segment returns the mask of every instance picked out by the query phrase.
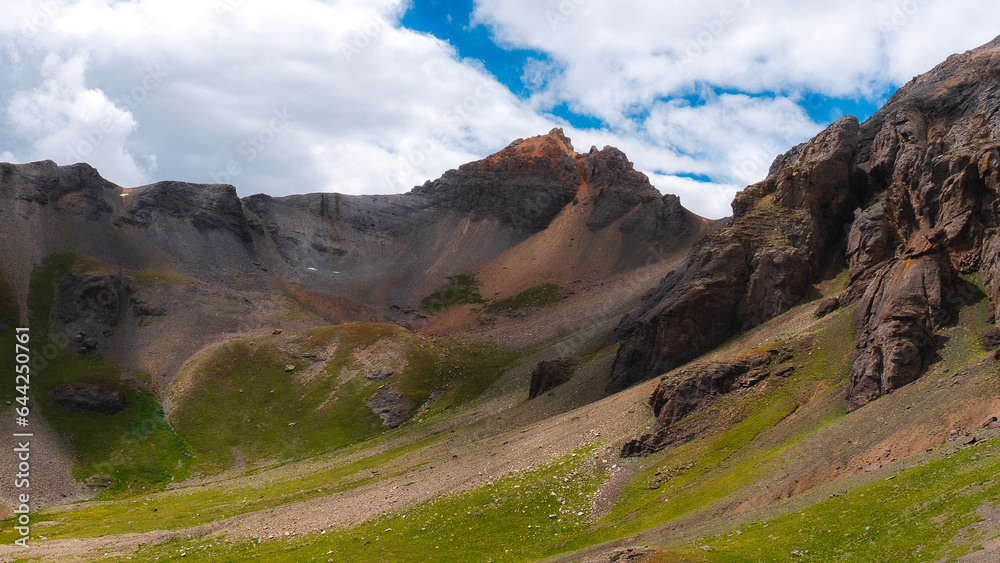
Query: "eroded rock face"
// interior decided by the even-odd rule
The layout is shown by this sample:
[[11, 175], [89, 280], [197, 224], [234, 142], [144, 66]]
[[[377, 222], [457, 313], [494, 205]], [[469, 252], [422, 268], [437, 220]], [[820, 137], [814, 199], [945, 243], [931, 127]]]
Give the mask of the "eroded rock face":
[[924, 356], [933, 348], [936, 330], [947, 321], [948, 296], [954, 294], [955, 273], [944, 260], [932, 256], [893, 262], [876, 273], [855, 312], [852, 325], [857, 337], [859, 350], [855, 357], [848, 389], [849, 408], [857, 408], [890, 390], [898, 388], [919, 378], [925, 366]]
[[408, 419], [414, 408], [413, 402], [410, 398], [393, 387], [389, 386], [380, 390], [367, 401], [369, 408], [383, 420], [383, 426], [390, 428], [396, 428]]
[[83, 163], [60, 167], [52, 160], [32, 163], [16, 165], [7, 163], [0, 163], [0, 195], [15, 198], [24, 201], [53, 207], [61, 213], [72, 214], [89, 221], [99, 221], [110, 216], [121, 201], [120, 190], [117, 186], [101, 177], [96, 169]]
[[251, 240], [251, 235], [236, 188], [230, 185], [212, 184], [192, 184], [181, 182], [167, 181], [136, 188], [126, 201], [129, 222], [145, 228], [156, 228], [156, 222], [161, 217], [168, 217], [174, 220], [186, 221], [197, 230], [202, 232], [217, 230], [228, 232], [238, 240], [248, 244]]
[[992, 322], [1000, 299], [1000, 37], [984, 47], [953, 57], [899, 90], [881, 110], [861, 127], [849, 117], [836, 123], [814, 139], [777, 158], [766, 180], [739, 193], [733, 203], [733, 222], [698, 245], [686, 265], [667, 277], [615, 331], [622, 342], [609, 388], [612, 392], [677, 367], [737, 332], [765, 321], [792, 306], [815, 279], [821, 259], [845, 233], [849, 283], [840, 305], [859, 304], [852, 323], [859, 343], [848, 388], [848, 406], [853, 409], [920, 377], [938, 344], [935, 331], [955, 321], [955, 310], [968, 302], [972, 292], [958, 274], [979, 273], [989, 298]]
[[108, 415], [114, 414], [123, 410], [125, 405], [123, 397], [116, 391], [111, 391], [83, 383], [71, 383], [59, 387], [53, 390], [53, 400], [62, 407], [72, 412], [80, 413], [91, 412], [98, 412]]
[[693, 365], [679, 370], [668, 376], [663, 377], [649, 400], [657, 419], [650, 433], [623, 445], [622, 453], [624, 457], [644, 456], [661, 450], [668, 445], [684, 441], [687, 437], [670, 431], [673, 425], [724, 395], [743, 389], [751, 388], [774, 374], [788, 377], [795, 369], [788, 363], [794, 356], [794, 351], [790, 346], [747, 355], [727, 361]]
[[848, 117], [836, 122], [813, 140], [778, 158], [767, 179], [742, 191], [733, 203], [734, 218], [727, 226], [699, 242], [685, 265], [663, 280], [616, 329], [616, 337], [622, 341], [607, 390], [612, 393], [672, 369], [700, 355], [734, 333], [758, 325], [796, 304], [820, 271], [821, 260], [841, 235], [838, 228], [856, 204], [855, 189], [858, 182], [854, 161], [858, 139], [858, 120]]
[[78, 268], [74, 268], [58, 282], [52, 315], [80, 345], [80, 352], [87, 352], [97, 347], [99, 338], [109, 336], [119, 321], [129, 288], [128, 279], [120, 274], [89, 272], [81, 272]]
[[938, 346], [934, 331], [954, 321], [954, 310], [968, 301], [957, 274], [978, 272], [984, 281], [994, 314], [1000, 295], [998, 252], [1000, 165], [997, 148], [1000, 143], [1000, 41], [952, 58], [901, 89], [862, 129], [857, 165], [866, 173], [872, 190], [871, 201], [851, 226], [848, 249], [852, 293], [862, 297], [853, 321], [859, 349], [854, 362], [848, 393], [849, 408], [856, 408], [921, 376], [928, 357]]
[[572, 358], [558, 358], [560, 359], [539, 362], [531, 374], [529, 393], [529, 400], [547, 392], [552, 389], [569, 381], [572, 376], [575, 369], [579, 364], [579, 360]]
[[445, 173], [442, 177], [414, 189], [411, 194], [422, 196], [436, 206], [470, 214], [474, 220], [493, 219], [518, 228], [536, 231], [544, 229], [561, 210], [573, 200], [581, 183], [572, 146], [558, 128], [549, 135], [558, 138], [560, 142], [542, 143], [535, 152], [531, 143], [517, 143], [486, 159], [466, 164]]

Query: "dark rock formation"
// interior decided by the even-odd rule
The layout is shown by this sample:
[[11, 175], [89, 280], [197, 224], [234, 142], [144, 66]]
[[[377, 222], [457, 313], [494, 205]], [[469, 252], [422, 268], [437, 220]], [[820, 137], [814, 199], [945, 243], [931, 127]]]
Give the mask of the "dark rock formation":
[[83, 383], [71, 383], [59, 387], [53, 390], [52, 398], [60, 406], [72, 412], [80, 413], [91, 412], [98, 412], [108, 415], [114, 414], [123, 410], [125, 405], [123, 397], [116, 391], [111, 391]]
[[169, 181], [135, 188], [126, 200], [126, 209], [132, 223], [144, 227], [148, 227], [155, 222], [158, 215], [186, 221], [198, 231], [222, 230], [229, 233], [239, 240], [247, 243], [251, 241], [250, 232], [236, 188], [230, 185], [208, 184], [193, 184]]
[[367, 401], [369, 408], [383, 420], [383, 427], [395, 428], [407, 420], [414, 409], [413, 401], [407, 396], [391, 386], [381, 389]]
[[861, 300], [853, 321], [859, 344], [848, 389], [849, 407], [856, 408], [921, 376], [938, 343], [934, 331], [954, 321], [956, 309], [969, 302], [958, 284], [958, 274], [979, 273], [990, 301], [991, 321], [1000, 298], [1000, 38], [983, 47], [954, 57], [900, 89], [878, 113], [860, 127], [853, 118], [844, 118], [809, 142], [776, 159], [766, 180], [739, 193], [733, 203], [734, 217], [731, 223], [696, 246], [687, 263], [666, 278], [618, 328], [615, 334], [622, 342], [608, 389], [612, 392], [669, 370], [693, 358], [732, 335], [769, 319], [792, 306], [817, 278], [820, 262], [846, 231], [846, 255], [851, 277], [841, 305]]
[[437, 180], [428, 182], [410, 192], [425, 198], [436, 206], [471, 214], [474, 220], [495, 219], [506, 224], [533, 231], [543, 230], [561, 210], [574, 199], [581, 182], [572, 145], [559, 128], [549, 134], [560, 142], [539, 144], [537, 152], [534, 145], [526, 142], [513, 145], [486, 159], [460, 166], [457, 170], [450, 170]]
[[97, 347], [96, 336], [108, 336], [112, 328], [118, 324], [120, 318], [122, 306], [129, 290], [128, 279], [120, 274], [97, 272], [84, 272], [75, 266], [60, 281], [57, 286], [52, 314], [55, 319], [64, 325], [69, 332], [79, 336], [80, 352], [85, 353]]
[[687, 261], [646, 296], [641, 306], [621, 322], [615, 334], [622, 342], [607, 390], [612, 393], [670, 370], [694, 358], [736, 333], [761, 323], [797, 304], [819, 272], [822, 258], [842, 234], [837, 230], [855, 204], [856, 169], [853, 160], [857, 147], [858, 121], [848, 116], [834, 124], [817, 137], [776, 160], [767, 179], [742, 191], [733, 203], [734, 219], [726, 227], [700, 241]]
[[1000, 328], [994, 327], [985, 332], [982, 336], [983, 348], [987, 351], [992, 351], [1000, 348]]
[[814, 314], [818, 318], [822, 318], [832, 313], [840, 308], [840, 303], [838, 297], [832, 297], [821, 300]]
[[955, 274], [941, 258], [924, 257], [902, 261], [896, 261], [876, 273], [856, 310], [852, 325], [858, 340], [859, 351], [855, 357], [848, 389], [849, 408], [856, 408], [891, 390], [916, 380], [922, 373], [925, 366], [923, 357], [933, 348], [935, 330], [942, 324], [943, 316], [949, 306], [947, 295], [953, 291]]
[[529, 393], [529, 400], [534, 398], [570, 380], [575, 369], [579, 364], [579, 359], [566, 358], [539, 362], [532, 371], [531, 375]]
[[859, 348], [848, 389], [849, 407], [856, 408], [919, 377], [937, 345], [935, 330], [954, 321], [954, 310], [968, 300], [957, 287], [957, 274], [978, 272], [984, 281], [993, 313], [1000, 299], [1000, 162], [997, 148], [1000, 143], [1000, 40], [950, 59], [901, 89], [862, 129], [857, 166], [866, 173], [872, 194], [869, 204], [851, 227], [848, 250], [853, 293], [864, 293], [854, 323]]
[[109, 217], [120, 200], [121, 191], [119, 187], [101, 177], [96, 169], [84, 163], [61, 167], [49, 160], [27, 164], [15, 165], [7, 163], [0, 163], [0, 197], [16, 198], [22, 201], [53, 207], [57, 212], [75, 215], [89, 221], [98, 221]]
[[679, 370], [668, 376], [663, 377], [649, 400], [657, 419], [650, 433], [623, 445], [622, 453], [624, 457], [644, 456], [690, 438], [688, 433], [675, 433], [671, 427], [686, 417], [706, 407], [720, 397], [738, 390], [753, 387], [773, 374], [788, 376], [795, 368], [786, 363], [794, 357], [794, 350], [790, 347], [746, 355], [729, 361], [693, 365]]
[[164, 307], [153, 305], [145, 301], [137, 299], [133, 297], [129, 301], [133, 314], [139, 317], [152, 316], [164, 316], [168, 313]]

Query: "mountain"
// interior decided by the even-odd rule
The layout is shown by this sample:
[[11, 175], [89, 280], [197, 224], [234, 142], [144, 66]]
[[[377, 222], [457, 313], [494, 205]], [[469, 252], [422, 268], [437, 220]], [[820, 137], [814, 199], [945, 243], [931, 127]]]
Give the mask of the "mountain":
[[[1000, 468], [1000, 327], [1000, 38], [950, 59], [906, 85], [864, 124], [849, 115], [775, 160], [766, 178], [735, 195], [732, 217], [714, 222], [689, 213], [674, 195], [663, 195], [613, 146], [578, 153], [561, 130], [517, 142], [399, 195], [238, 196], [233, 186], [165, 182], [126, 189], [106, 181], [90, 165], [0, 164], [0, 366], [18, 364], [14, 327], [30, 327], [31, 386], [0, 388], [0, 430], [20, 434], [13, 409], [30, 402], [32, 552], [17, 551], [19, 489], [0, 480], [0, 558], [109, 560], [548, 561], [618, 562], [815, 560], [994, 561], [1000, 551], [996, 473]], [[5, 476], [20, 471], [17, 458], [0, 458]]]
[[851, 326], [860, 339], [848, 390], [850, 408], [857, 408], [920, 377], [937, 348], [936, 329], [955, 322], [955, 311], [975, 292], [959, 276], [979, 273], [989, 298], [993, 320], [1000, 297], [1000, 234], [997, 135], [1000, 125], [997, 85], [997, 42], [953, 58], [901, 88], [878, 113], [861, 126], [853, 116], [841, 119], [815, 138], [777, 158], [765, 180], [740, 192], [734, 201], [732, 223], [698, 244], [686, 265], [664, 280], [615, 331], [622, 343], [609, 387], [610, 392], [666, 372], [704, 353], [732, 335], [758, 325], [797, 304], [821, 273], [821, 265], [833, 255], [849, 264], [850, 278], [839, 305], [859, 304]]

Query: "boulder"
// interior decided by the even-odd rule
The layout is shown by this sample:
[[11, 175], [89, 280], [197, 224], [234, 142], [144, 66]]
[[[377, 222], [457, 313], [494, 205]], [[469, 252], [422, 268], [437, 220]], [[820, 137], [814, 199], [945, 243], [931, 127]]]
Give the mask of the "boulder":
[[529, 392], [529, 400], [549, 391], [550, 390], [569, 381], [572, 376], [575, 369], [579, 364], [579, 360], [574, 358], [558, 358], [560, 359], [539, 362], [531, 373], [530, 387]]
[[77, 413], [98, 412], [108, 415], [114, 414], [123, 410], [125, 406], [124, 398], [116, 391], [112, 391], [84, 383], [71, 383], [54, 388], [52, 398], [56, 403], [67, 410]]

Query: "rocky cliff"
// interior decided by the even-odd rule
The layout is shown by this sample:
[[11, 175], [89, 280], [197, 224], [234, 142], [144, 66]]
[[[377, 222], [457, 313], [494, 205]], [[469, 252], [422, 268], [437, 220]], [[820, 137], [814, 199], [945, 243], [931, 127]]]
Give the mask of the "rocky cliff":
[[617, 390], [668, 371], [700, 355], [727, 338], [771, 318], [797, 303], [820, 273], [820, 263], [831, 253], [844, 253], [850, 272], [848, 287], [839, 302], [857, 305], [853, 326], [858, 343], [848, 390], [848, 406], [853, 409], [920, 377], [937, 346], [936, 329], [956, 321], [953, 310], [975, 298], [980, 291], [962, 275], [979, 274], [995, 320], [1000, 291], [1000, 38], [981, 48], [955, 56], [900, 89], [878, 113], [861, 125], [852, 117], [843, 118], [809, 142], [776, 159], [766, 180], [739, 193], [733, 203], [734, 217], [729, 225], [698, 243], [685, 265], [663, 280], [619, 326], [616, 333], [621, 342], [608, 390]]
[[[415, 308], [450, 276], [489, 270], [483, 277], [492, 297], [507, 297], [532, 286], [547, 283], [600, 285], [607, 277], [647, 265], [651, 249], [678, 248], [711, 225], [684, 209], [676, 196], [661, 195], [618, 149], [608, 147], [578, 154], [561, 130], [516, 142], [496, 154], [453, 170], [402, 195], [313, 194], [276, 198], [261, 194], [240, 199], [234, 186], [165, 182], [125, 189], [105, 180], [85, 163], [62, 168], [51, 162], [0, 165], [0, 238], [4, 249], [18, 249], [0, 256], [0, 271], [8, 280], [21, 313], [27, 314], [30, 279], [47, 257], [61, 252], [96, 259], [97, 271], [74, 269], [59, 286], [75, 287], [94, 276], [109, 276], [129, 292], [119, 292], [135, 305], [117, 307], [101, 326], [85, 327], [86, 339], [99, 339], [93, 346], [134, 370], [166, 372], [161, 380], [166, 385], [187, 356], [222, 334], [266, 332], [284, 318], [308, 318], [330, 323], [351, 321], [428, 322]], [[134, 331], [151, 323], [160, 331], [189, 330], [187, 339], [142, 338], [154, 331]], [[73, 293], [62, 291], [56, 316], [80, 316], [72, 305]], [[473, 321], [447, 322], [444, 331], [460, 330]], [[104, 335], [117, 322], [124, 322], [121, 336]], [[520, 276], [507, 275], [515, 267]]]

